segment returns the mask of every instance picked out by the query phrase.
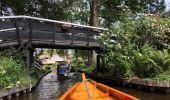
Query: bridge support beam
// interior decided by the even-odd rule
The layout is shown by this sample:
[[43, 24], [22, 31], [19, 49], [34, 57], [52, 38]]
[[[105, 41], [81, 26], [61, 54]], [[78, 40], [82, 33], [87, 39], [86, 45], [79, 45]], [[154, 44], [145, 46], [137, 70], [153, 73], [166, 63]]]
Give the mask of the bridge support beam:
[[33, 49], [28, 47], [27, 46], [26, 53], [26, 62], [27, 72], [29, 73], [27, 73], [29, 76], [29, 84], [30, 82], [29, 87], [30, 85], [29, 91], [31, 91], [32, 87], [31, 79], [30, 68], [32, 67], [33, 61]]
[[97, 59], [96, 63], [98, 63], [96, 65], [97, 71], [100, 71], [100, 54], [97, 54]]
[[77, 63], [77, 67], [79, 67], [78, 55], [78, 51], [79, 50], [75, 49], [76, 59]]
[[97, 58], [96, 61], [96, 68], [97, 72], [100, 72], [101, 70], [101, 64], [103, 64], [103, 62], [101, 60], [101, 52], [102, 51], [98, 50], [95, 52], [97, 53], [96, 58]]
[[32, 67], [33, 59], [33, 49], [31, 48], [27, 48], [26, 53], [26, 66], [29, 70], [30, 67]]

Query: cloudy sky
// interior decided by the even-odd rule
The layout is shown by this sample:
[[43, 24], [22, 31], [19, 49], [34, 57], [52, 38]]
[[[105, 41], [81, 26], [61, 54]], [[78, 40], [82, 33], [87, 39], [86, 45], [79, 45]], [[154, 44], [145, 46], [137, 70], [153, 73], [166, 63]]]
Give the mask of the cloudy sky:
[[165, 0], [166, 6], [166, 10], [169, 10], [170, 8], [170, 0]]

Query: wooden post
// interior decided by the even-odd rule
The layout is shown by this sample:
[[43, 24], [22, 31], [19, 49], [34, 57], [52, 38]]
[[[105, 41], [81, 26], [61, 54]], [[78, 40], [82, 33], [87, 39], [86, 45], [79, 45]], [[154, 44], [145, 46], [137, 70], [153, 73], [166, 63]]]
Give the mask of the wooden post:
[[97, 64], [96, 65], [97, 71], [100, 71], [100, 54], [97, 54], [97, 62], [96, 60]]
[[139, 90], [143, 87], [140, 85], [138, 85], [137, 88]]
[[97, 58], [96, 61], [96, 68], [98, 72], [101, 70], [101, 50], [97, 50], [96, 53], [97, 53], [97, 57], [95, 58]]
[[79, 64], [78, 59], [78, 52], [76, 48], [75, 50], [76, 57], [77, 63], [77, 68], [78, 66], [78, 62]]
[[53, 23], [53, 40], [52, 44], [55, 45], [55, 40], [56, 28], [56, 23]]
[[28, 93], [32, 93], [30, 92], [32, 91], [30, 87], [28, 90]]
[[10, 93], [7, 97], [8, 100], [11, 100], [12, 98], [11, 94]]
[[73, 45], [74, 41], [74, 32], [73, 34], [74, 30], [74, 28], [72, 28], [72, 29], [73, 32], [71, 33], [70, 32], [71, 36], [71, 43], [69, 44]]
[[32, 66], [33, 60], [33, 50], [29, 48], [27, 48], [26, 53], [26, 67], [29, 68]]
[[90, 53], [88, 49], [88, 66], [90, 66]]
[[32, 42], [32, 20], [30, 18], [29, 23], [29, 45], [31, 48]]
[[14, 19], [14, 25], [16, 29], [16, 33], [20, 47], [20, 48], [24, 48], [23, 47], [22, 39], [20, 31], [18, 24], [18, 20], [16, 19]]
[[19, 97], [19, 92], [15, 93], [15, 96], [18, 97]]
[[32, 67], [33, 59], [33, 50], [32, 49], [28, 47], [26, 53], [26, 65], [28, 72], [29, 78], [30, 76], [29, 82], [30, 80], [30, 92], [32, 87], [31, 86], [31, 81], [30, 68]]
[[87, 31], [89, 31], [87, 35], [87, 44], [85, 45], [89, 46], [89, 42], [90, 34], [90, 30]]
[[26, 94], [27, 92], [26, 88], [24, 91], [23, 89], [23, 93]]

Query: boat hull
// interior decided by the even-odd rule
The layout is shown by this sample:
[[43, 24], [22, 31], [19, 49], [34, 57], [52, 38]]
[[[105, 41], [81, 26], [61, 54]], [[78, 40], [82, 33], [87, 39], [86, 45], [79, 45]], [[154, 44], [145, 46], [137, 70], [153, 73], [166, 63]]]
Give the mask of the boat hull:
[[81, 82], [76, 83], [73, 87], [68, 90], [64, 95], [59, 98], [59, 100], [138, 100], [138, 99], [134, 97], [122, 92], [112, 88], [100, 83], [96, 83], [95, 81], [90, 80], [90, 81], [85, 79], [85, 76], [83, 76], [83, 81]]

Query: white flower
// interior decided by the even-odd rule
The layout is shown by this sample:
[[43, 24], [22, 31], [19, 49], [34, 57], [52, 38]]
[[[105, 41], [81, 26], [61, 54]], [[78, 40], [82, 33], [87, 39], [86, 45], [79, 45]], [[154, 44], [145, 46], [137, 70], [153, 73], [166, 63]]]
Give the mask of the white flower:
[[109, 40], [113, 43], [117, 42], [114, 40], [113, 40]]
[[96, 39], [99, 37], [95, 35], [94, 34], [93, 38]]
[[17, 84], [20, 84], [20, 81], [17, 81]]
[[137, 54], [140, 56], [142, 56], [142, 54], [140, 53]]

